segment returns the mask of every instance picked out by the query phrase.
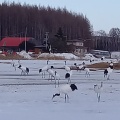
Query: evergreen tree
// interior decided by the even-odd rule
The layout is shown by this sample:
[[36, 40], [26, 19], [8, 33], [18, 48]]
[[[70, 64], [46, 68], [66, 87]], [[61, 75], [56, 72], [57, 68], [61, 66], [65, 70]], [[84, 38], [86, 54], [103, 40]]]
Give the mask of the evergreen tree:
[[66, 52], [66, 37], [63, 33], [63, 31], [61, 27], [59, 27], [57, 34], [55, 36], [56, 38], [53, 44], [53, 48], [54, 46], [57, 50], [57, 52]]

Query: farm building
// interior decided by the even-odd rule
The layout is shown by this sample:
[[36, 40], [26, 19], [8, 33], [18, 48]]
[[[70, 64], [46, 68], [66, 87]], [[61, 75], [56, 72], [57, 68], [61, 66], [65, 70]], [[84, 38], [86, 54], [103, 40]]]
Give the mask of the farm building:
[[36, 47], [36, 42], [37, 42], [34, 38], [30, 37], [5, 37], [7, 38], [3, 38], [0, 42], [0, 49], [3, 51], [17, 51], [26, 50], [27, 51], [35, 49], [34, 48], [35, 45]]
[[84, 46], [84, 44], [83, 40], [68, 40], [67, 42], [67, 46], [71, 48], [71, 52], [72, 52], [77, 55], [85, 55], [83, 54], [87, 53], [87, 47]]

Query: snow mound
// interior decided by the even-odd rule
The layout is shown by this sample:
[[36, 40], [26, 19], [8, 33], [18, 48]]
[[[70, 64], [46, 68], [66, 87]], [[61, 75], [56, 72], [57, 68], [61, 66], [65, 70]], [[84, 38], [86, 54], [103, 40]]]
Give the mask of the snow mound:
[[71, 53], [58, 53], [54, 55], [59, 56], [65, 57], [65, 59], [78, 59], [80, 58]]
[[113, 58], [120, 59], [120, 52], [118, 51], [116, 52], [111, 52], [111, 58]]
[[24, 52], [26, 51], [23, 51], [16, 53], [23, 57], [27, 59], [33, 59], [29, 54], [29, 53]]
[[80, 58], [71, 53], [53, 53], [55, 54], [51, 53], [50, 54], [48, 53], [43, 53], [39, 55], [38, 58], [42, 57], [46, 58], [53, 57], [61, 57], [65, 59], [78, 59]]
[[84, 55], [83, 59], [90, 60], [96, 60], [97, 58], [93, 56], [93, 55], [89, 53], [90, 54], [85, 54], [85, 57]]

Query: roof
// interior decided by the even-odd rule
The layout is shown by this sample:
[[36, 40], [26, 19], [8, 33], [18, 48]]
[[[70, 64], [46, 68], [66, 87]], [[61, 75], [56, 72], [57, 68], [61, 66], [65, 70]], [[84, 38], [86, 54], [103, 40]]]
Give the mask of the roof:
[[67, 42], [83, 42], [83, 40], [73, 39], [75, 40], [67, 40]]
[[36, 48], [46, 48], [46, 46], [40, 45], [38, 46], [33, 46]]
[[10, 46], [14, 47], [12, 46], [16, 47], [20, 45], [20, 44], [26, 40], [26, 41], [30, 41], [29, 40], [34, 38], [30, 37], [25, 37], [27, 38], [23, 37], [5, 37], [7, 38], [3, 38], [0, 42], [0, 46], [7, 46], [10, 47]]

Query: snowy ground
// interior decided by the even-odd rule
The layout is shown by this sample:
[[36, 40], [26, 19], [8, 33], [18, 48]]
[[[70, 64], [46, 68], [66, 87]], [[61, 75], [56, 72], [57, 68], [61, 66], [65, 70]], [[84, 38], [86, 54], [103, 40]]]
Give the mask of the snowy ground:
[[[110, 77], [110, 81], [103, 77], [103, 71], [90, 71], [90, 77], [85, 77], [85, 73], [83, 70], [82, 72], [74, 71], [71, 79], [73, 84], [74, 82], [79, 89], [69, 94], [69, 102], [65, 103], [64, 97], [57, 97], [53, 100], [51, 99], [53, 94], [56, 93], [57, 89], [54, 84], [54, 81], [48, 80], [48, 75], [44, 78], [42, 78], [38, 71], [46, 64], [46, 60], [22, 60], [20, 61], [23, 66], [29, 67], [30, 71], [28, 76], [20, 76], [21, 71], [19, 69], [15, 70], [9, 62], [12, 60], [0, 60], [0, 66], [1, 64], [0, 73], [0, 120], [56, 120], [54, 119], [61, 120], [75, 120], [73, 119], [82, 120], [120, 120], [120, 86], [119, 71], [114, 70]], [[101, 81], [103, 81], [103, 90], [101, 94], [101, 101], [97, 103], [97, 98], [95, 93], [93, 89], [94, 84], [100, 84]], [[64, 65], [64, 60], [52, 60], [48, 63], [56, 68], [63, 67]], [[64, 84], [68, 82], [63, 78], [66, 72], [64, 69], [55, 69], [61, 76], [60, 84]], [[81, 63], [84, 61], [77, 61], [68, 60], [66, 65], [71, 66], [76, 62]], [[87, 64], [90, 62], [86, 62]], [[17, 61], [16, 62], [17, 65]]]

